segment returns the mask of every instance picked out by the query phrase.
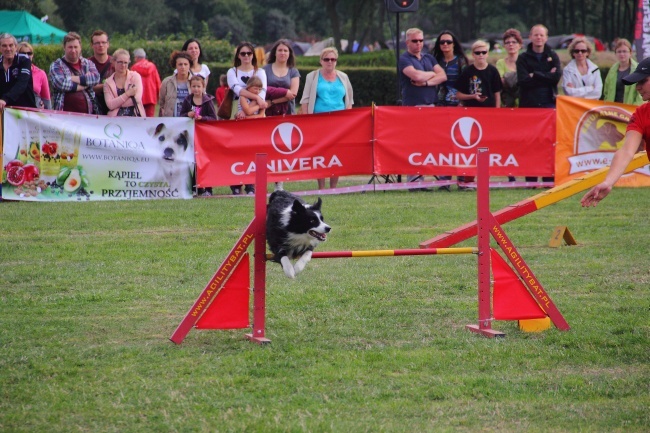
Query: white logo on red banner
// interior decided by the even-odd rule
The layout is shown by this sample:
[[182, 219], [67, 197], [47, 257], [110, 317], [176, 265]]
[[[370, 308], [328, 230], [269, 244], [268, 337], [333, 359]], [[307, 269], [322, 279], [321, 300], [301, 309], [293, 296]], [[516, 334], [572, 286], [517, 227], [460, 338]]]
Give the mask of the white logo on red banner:
[[482, 137], [482, 128], [479, 122], [475, 119], [471, 117], [462, 117], [453, 124], [451, 130], [451, 136], [452, 140], [456, 146], [462, 149], [470, 149], [478, 145]]
[[303, 143], [303, 134], [299, 127], [292, 123], [281, 123], [272, 131], [271, 140], [273, 146], [279, 153], [286, 154], [293, 154], [299, 150]]

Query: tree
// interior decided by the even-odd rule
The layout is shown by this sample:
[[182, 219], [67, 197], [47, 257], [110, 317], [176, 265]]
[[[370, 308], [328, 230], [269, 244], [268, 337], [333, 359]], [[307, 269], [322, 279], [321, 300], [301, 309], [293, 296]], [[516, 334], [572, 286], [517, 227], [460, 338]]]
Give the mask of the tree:
[[40, 5], [40, 1], [36, 0], [0, 0], [0, 10], [24, 10], [34, 15], [39, 18], [44, 15], [44, 13]]
[[89, 9], [89, 0], [78, 0], [74, 1], [66, 0], [53, 0], [57, 6], [56, 13], [60, 16], [64, 23], [66, 29], [70, 31], [81, 31], [81, 28], [85, 20], [85, 14]]
[[258, 38], [261, 41], [274, 41], [283, 38], [292, 39], [296, 38], [295, 24], [293, 19], [278, 9], [272, 9], [267, 12], [263, 25], [264, 26], [254, 26], [257, 28], [264, 28], [264, 37]]
[[341, 35], [340, 22], [337, 10], [336, 11], [338, 0], [323, 0], [325, 7], [326, 12], [329, 19], [332, 31], [332, 35], [334, 39], [336, 48], [341, 52]]

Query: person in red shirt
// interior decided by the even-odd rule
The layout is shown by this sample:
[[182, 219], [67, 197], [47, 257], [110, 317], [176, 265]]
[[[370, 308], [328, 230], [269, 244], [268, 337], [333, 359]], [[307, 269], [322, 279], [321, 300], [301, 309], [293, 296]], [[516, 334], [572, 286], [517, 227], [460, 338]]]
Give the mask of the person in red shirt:
[[102, 30], [95, 30], [91, 36], [91, 40], [93, 55], [88, 60], [94, 63], [100, 75], [100, 82], [92, 87], [94, 91], [99, 114], [106, 115], [109, 111], [104, 98], [104, 83], [115, 71], [112, 57], [108, 53], [110, 45], [108, 34]]
[[220, 75], [220, 86], [217, 88], [215, 96], [216, 96], [217, 107], [221, 105], [221, 104], [225, 98], [226, 92], [228, 89], [227, 77], [225, 74], [221, 74], [223, 75]]
[[[645, 103], [636, 109], [628, 124], [624, 144], [615, 154], [608, 173], [604, 181], [595, 186], [582, 197], [581, 202], [583, 207], [595, 206], [610, 193], [616, 181], [620, 178], [631, 161], [644, 142], [646, 147], [646, 152], [650, 158], [650, 115], [650, 104]], [[650, 100], [650, 58], [646, 58], [638, 64], [635, 72], [621, 79], [627, 85], [635, 85], [644, 102]]]
[[158, 97], [161, 85], [161, 80], [156, 65], [152, 62], [146, 59], [146, 52], [141, 48], [136, 48], [134, 52], [135, 63], [132, 65], [131, 70], [139, 73], [142, 79], [143, 91], [142, 102], [144, 106], [146, 117], [154, 117], [156, 104], [158, 103]]

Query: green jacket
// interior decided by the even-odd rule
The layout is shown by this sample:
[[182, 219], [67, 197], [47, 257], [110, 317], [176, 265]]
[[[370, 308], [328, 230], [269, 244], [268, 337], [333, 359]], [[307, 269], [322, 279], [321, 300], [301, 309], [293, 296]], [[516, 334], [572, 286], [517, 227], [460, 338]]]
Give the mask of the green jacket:
[[[614, 101], [616, 93], [616, 87], [617, 73], [620, 62], [616, 62], [609, 70], [604, 83], [603, 91], [604, 101]], [[633, 105], [641, 105], [643, 101], [640, 94], [636, 90], [636, 86], [632, 85], [625, 85], [624, 99], [623, 103]], [[635, 60], [631, 59], [631, 71], [635, 70], [638, 64]]]

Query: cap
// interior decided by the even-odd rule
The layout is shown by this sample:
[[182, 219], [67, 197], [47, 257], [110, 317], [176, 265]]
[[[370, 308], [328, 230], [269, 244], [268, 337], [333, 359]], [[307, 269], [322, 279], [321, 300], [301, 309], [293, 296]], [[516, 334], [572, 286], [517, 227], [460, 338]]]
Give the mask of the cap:
[[630, 85], [635, 84], [640, 81], [647, 77], [650, 77], [650, 57], [642, 60], [638, 65], [634, 72], [624, 77], [622, 80], [626, 85]]
[[137, 57], [146, 58], [146, 54], [144, 50], [145, 49], [140, 48], [136, 48], [138, 49], [135, 49], [133, 53], [134, 53], [134, 57]]

